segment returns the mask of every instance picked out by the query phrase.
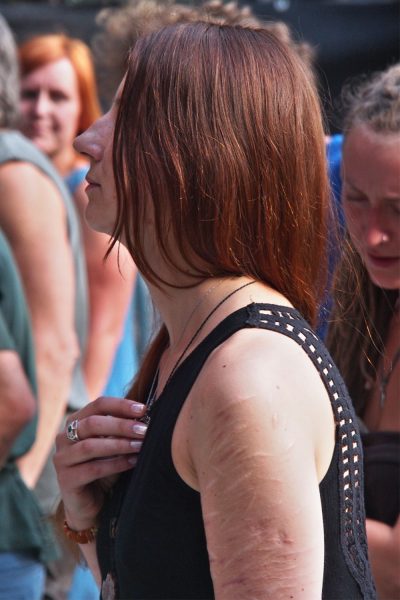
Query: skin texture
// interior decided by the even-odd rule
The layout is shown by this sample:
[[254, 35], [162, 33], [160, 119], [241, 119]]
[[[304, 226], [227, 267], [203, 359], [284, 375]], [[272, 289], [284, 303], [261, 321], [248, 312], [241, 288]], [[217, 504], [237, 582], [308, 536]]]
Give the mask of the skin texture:
[[[238, 332], [211, 354], [184, 406], [174, 430], [172, 453], [176, 469], [184, 481], [200, 492], [215, 593], [218, 600], [237, 598], [295, 598], [316, 599], [321, 597], [323, 570], [323, 527], [318, 484], [328, 468], [333, 452], [335, 427], [329, 399], [317, 372], [310, 361], [293, 341], [269, 332], [251, 330]], [[87, 484], [127, 469], [126, 446], [110, 444], [110, 439], [97, 437], [115, 435], [122, 416], [125, 420], [129, 405], [105, 398], [101, 407], [94, 404], [78, 412], [80, 442], [73, 447], [63, 434], [58, 435], [55, 461], [69, 525], [75, 529], [89, 528], [96, 520], [103, 498], [96, 487]], [[171, 343], [161, 359], [158, 393], [162, 390], [173, 366], [198, 326], [219, 300], [248, 280], [244, 277], [223, 279], [211, 294], [206, 292], [214, 282], [207, 278], [194, 288], [163, 289], [149, 285], [151, 295], [167, 327]], [[115, 116], [115, 107], [76, 141], [76, 148], [92, 158], [88, 179], [96, 183], [88, 189], [89, 202], [87, 216], [89, 223], [102, 231], [111, 231], [115, 217], [114, 190], [111, 166], [111, 137]], [[263, 284], [256, 283], [234, 295], [216, 311], [188, 351], [192, 350], [226, 315], [250, 302], [273, 302], [289, 306], [285, 297]], [[167, 279], [181, 283], [182, 277], [165, 264], [155, 245], [148, 245], [149, 259]], [[99, 573], [94, 543], [80, 547], [98, 579]], [[88, 412], [109, 415], [96, 430], [94, 418], [90, 420], [91, 427], [85, 427]], [[182, 333], [182, 325], [202, 298], [189, 328]], [[152, 223], [146, 221], [146, 232], [152, 237]], [[286, 364], [291, 364], [291, 379], [287, 378]], [[112, 453], [115, 458], [105, 460]]]
[[[322, 590], [323, 530], [318, 484], [327, 470], [331, 456], [334, 433], [330, 405], [320, 401], [326, 394], [317, 374], [311, 370], [307, 359], [293, 342], [271, 332], [259, 331], [240, 331], [216, 350], [208, 360], [180, 416], [174, 433], [173, 456], [177, 471], [188, 484], [200, 491], [216, 596], [225, 600], [235, 597], [262, 598], [319, 598]], [[285, 383], [286, 364], [291, 364], [291, 382]], [[324, 441], [317, 427], [316, 413], [327, 437]], [[299, 402], [298, 389], [307, 390]], [[302, 496], [297, 497], [300, 486], [303, 491]]]
[[[89, 287], [89, 303], [90, 307], [88, 339], [83, 366], [89, 397], [94, 399], [101, 394], [107, 380], [118, 343], [121, 338], [125, 317], [132, 294], [136, 270], [134, 263], [124, 249], [113, 249], [107, 261], [103, 260], [109, 246], [109, 236], [90, 229], [84, 219], [88, 201], [85, 191], [88, 183], [84, 182], [77, 187], [74, 199], [81, 221]], [[21, 112], [23, 116], [22, 132], [51, 159], [62, 176], [66, 176], [75, 168], [87, 165], [87, 161], [74, 150], [73, 142], [78, 130], [81, 108], [77, 77], [72, 64], [68, 58], [63, 58], [36, 69], [21, 79]]]
[[39, 401], [39, 419], [37, 436], [34, 446], [19, 462], [21, 473], [28, 486], [34, 486], [46, 460], [65, 411], [73, 366], [78, 355], [78, 346], [74, 328], [74, 288], [73, 261], [67, 237], [66, 217], [61, 197], [51, 182], [32, 165], [19, 162], [11, 162], [0, 167], [0, 220], [1, 226], [9, 241], [20, 271], [31, 315], [36, 354]]
[[[379, 134], [372, 131], [365, 125], [357, 125], [347, 134], [344, 146], [343, 165], [344, 186], [343, 191], [343, 205], [350, 236], [365, 265], [369, 275], [374, 284], [385, 289], [400, 289], [400, 134]], [[390, 600], [400, 597], [400, 520], [392, 527], [380, 522], [367, 519], [367, 530], [370, 560], [380, 600]], [[383, 410], [380, 404], [380, 389], [376, 386], [365, 412], [364, 419], [369, 431], [400, 431], [400, 363], [393, 370], [386, 391], [386, 400]], [[378, 380], [390, 370], [393, 358], [399, 346], [400, 332], [400, 320], [398, 312], [392, 318], [383, 356], [378, 367]]]
[[377, 285], [385, 289], [400, 289], [400, 135], [385, 135], [374, 133], [364, 125], [355, 126], [347, 135], [344, 146], [343, 163], [343, 203], [348, 229], [356, 248], [365, 264], [372, 281]]
[[0, 414], [0, 470], [5, 462], [12, 446], [17, 437], [22, 430], [32, 419], [35, 413], [36, 407], [36, 402], [17, 353], [9, 350], [0, 350], [0, 387], [1, 391]]

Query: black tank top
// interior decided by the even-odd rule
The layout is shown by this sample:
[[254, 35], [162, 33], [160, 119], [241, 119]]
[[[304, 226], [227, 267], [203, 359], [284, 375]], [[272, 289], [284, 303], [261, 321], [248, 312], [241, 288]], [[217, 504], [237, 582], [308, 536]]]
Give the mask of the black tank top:
[[[276, 331], [291, 338], [301, 345], [316, 367], [329, 394], [337, 427], [337, 437], [331, 464], [320, 486], [324, 528], [325, 554], [322, 598], [334, 600], [375, 599], [376, 595], [367, 556], [363, 491], [362, 450], [354, 412], [344, 384], [328, 352], [307, 323], [295, 309], [273, 305], [253, 303], [229, 315], [208, 335], [180, 365], [152, 408], [151, 420], [136, 467], [121, 476], [103, 507], [97, 541], [98, 558], [103, 580], [113, 578], [116, 586], [116, 598], [127, 600], [140, 599], [175, 600], [210, 599], [214, 596], [199, 494], [183, 482], [175, 470], [171, 453], [171, 441], [178, 415], [203, 365], [212, 351], [239, 329], [254, 327]], [[107, 600], [107, 594], [103, 591], [102, 599]]]

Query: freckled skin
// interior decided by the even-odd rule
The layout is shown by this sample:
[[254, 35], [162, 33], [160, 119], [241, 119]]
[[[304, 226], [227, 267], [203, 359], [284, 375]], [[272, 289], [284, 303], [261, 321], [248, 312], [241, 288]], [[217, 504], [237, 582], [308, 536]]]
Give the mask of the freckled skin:
[[[330, 402], [322, 383], [310, 360], [293, 342], [271, 331], [240, 331], [210, 356], [194, 387], [180, 416], [174, 433], [173, 454], [175, 465], [182, 478], [194, 488], [200, 491], [215, 594], [218, 600], [300, 598], [311, 600], [321, 597], [323, 569], [323, 527], [318, 484], [328, 468], [334, 446], [334, 425]], [[187, 451], [182, 451], [179, 439], [184, 431]], [[291, 378], [285, 377], [285, 364], [291, 364]]]

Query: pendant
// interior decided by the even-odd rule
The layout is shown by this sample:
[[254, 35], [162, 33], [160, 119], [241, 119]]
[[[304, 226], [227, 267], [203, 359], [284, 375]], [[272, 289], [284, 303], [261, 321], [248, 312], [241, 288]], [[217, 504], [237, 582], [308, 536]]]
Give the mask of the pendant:
[[101, 596], [102, 600], [116, 600], [116, 584], [113, 575], [110, 573], [108, 573], [105, 579], [102, 583], [101, 590]]

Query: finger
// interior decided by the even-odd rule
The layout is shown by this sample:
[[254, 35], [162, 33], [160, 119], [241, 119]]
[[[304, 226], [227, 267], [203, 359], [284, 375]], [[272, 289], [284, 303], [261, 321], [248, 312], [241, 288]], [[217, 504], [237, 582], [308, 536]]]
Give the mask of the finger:
[[133, 454], [140, 452], [142, 445], [142, 440], [131, 440], [116, 438], [89, 438], [73, 445], [63, 452], [57, 453], [54, 457], [54, 463], [56, 468], [65, 467], [81, 464], [94, 460], [112, 458], [117, 456]]
[[131, 419], [114, 417], [109, 415], [92, 415], [78, 420], [78, 424], [77, 431], [79, 439], [82, 440], [94, 437], [103, 437], [105, 436], [143, 439], [147, 430], [147, 425]]
[[99, 479], [123, 472], [133, 468], [137, 461], [136, 455], [128, 455], [126, 456], [119, 456], [111, 458], [100, 459], [66, 468], [58, 472], [58, 478], [61, 489], [65, 491], [75, 491]]
[[96, 414], [101, 415], [111, 415], [119, 417], [131, 418], [139, 418], [145, 414], [146, 410], [146, 405], [125, 398], [105, 397], [100, 397], [95, 400], [90, 402], [80, 410], [70, 416], [68, 420], [69, 422], [75, 419], [80, 420], [88, 416]]

